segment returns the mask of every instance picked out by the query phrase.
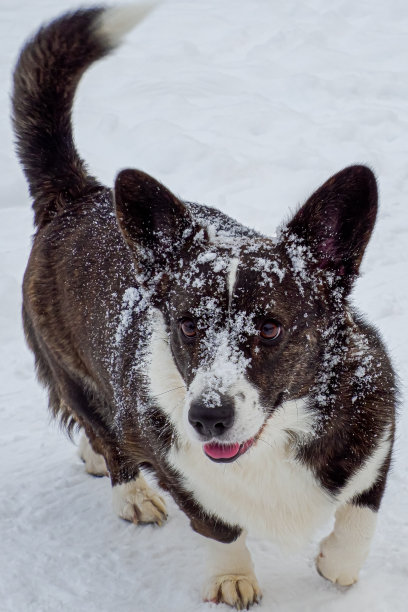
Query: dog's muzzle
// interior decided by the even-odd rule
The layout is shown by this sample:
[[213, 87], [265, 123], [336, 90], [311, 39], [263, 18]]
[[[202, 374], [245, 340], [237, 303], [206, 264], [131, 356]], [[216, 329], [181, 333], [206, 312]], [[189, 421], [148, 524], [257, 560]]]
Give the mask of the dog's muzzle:
[[213, 461], [219, 463], [231, 463], [244, 454], [255, 442], [255, 438], [251, 438], [242, 443], [236, 442], [224, 441], [225, 435], [231, 428], [234, 423], [235, 412], [234, 401], [230, 396], [224, 395], [216, 407], [209, 407], [201, 397], [191, 403], [188, 415], [189, 422], [203, 443], [203, 450], [206, 456]]

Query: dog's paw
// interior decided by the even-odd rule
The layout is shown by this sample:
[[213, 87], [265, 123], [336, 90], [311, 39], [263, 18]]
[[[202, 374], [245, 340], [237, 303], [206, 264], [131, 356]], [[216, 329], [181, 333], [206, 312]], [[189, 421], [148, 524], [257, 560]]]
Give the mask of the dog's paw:
[[108, 472], [105, 460], [103, 456], [99, 454], [94, 452], [88, 439], [85, 433], [82, 433], [78, 449], [78, 453], [83, 462], [84, 462], [86, 471], [90, 474], [96, 476], [107, 476]]
[[167, 518], [166, 506], [164, 499], [159, 495], [147, 484], [142, 475], [139, 475], [136, 479], [128, 483], [117, 485], [113, 487], [113, 504], [114, 510], [119, 517], [136, 524], [141, 523], [154, 523], [160, 526]]
[[209, 580], [204, 589], [204, 601], [216, 603], [225, 603], [239, 610], [248, 609], [252, 605], [260, 601], [262, 594], [255, 575], [251, 574], [247, 575], [239, 575], [230, 574], [230, 575], [213, 576]]
[[321, 576], [334, 583], [344, 586], [350, 586], [358, 580], [359, 573], [363, 560], [354, 550], [348, 550], [339, 542], [334, 533], [332, 533], [321, 542], [319, 554], [316, 559], [316, 567], [318, 572]]

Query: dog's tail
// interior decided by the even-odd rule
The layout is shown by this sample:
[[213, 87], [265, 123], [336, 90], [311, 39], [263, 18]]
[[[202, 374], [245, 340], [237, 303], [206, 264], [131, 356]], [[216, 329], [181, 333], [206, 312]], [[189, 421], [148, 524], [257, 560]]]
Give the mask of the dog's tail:
[[29, 184], [30, 193], [34, 200], [35, 224], [40, 227], [47, 223], [74, 200], [102, 187], [88, 172], [75, 147], [72, 131], [71, 114], [74, 95], [81, 76], [92, 63], [106, 55], [120, 43], [122, 36], [144, 18], [154, 6], [154, 2], [107, 9], [101, 8], [91, 8], [69, 13], [41, 28], [38, 32], [23, 48], [14, 73], [14, 89], [12, 99], [14, 128], [16, 137], [17, 151]]

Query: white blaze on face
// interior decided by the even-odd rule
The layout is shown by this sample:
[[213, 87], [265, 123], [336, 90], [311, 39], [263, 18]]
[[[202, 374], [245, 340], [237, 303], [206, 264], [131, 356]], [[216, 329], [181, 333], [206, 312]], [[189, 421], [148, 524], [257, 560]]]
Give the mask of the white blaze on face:
[[227, 395], [232, 400], [234, 407], [234, 424], [224, 435], [222, 439], [227, 443], [244, 442], [256, 435], [264, 422], [265, 416], [260, 403], [258, 391], [247, 379], [246, 372], [251, 360], [243, 352], [239, 347], [239, 343], [242, 338], [255, 332], [252, 319], [244, 313], [240, 313], [231, 317], [227, 325], [220, 331], [208, 330], [203, 340], [203, 365], [197, 369], [196, 373], [187, 393], [184, 411], [184, 421], [189, 437], [196, 441], [198, 436], [188, 422], [188, 413], [192, 402], [197, 400], [203, 403], [206, 408], [216, 410], [221, 404], [223, 396]]
[[235, 413], [234, 424], [223, 439], [227, 443], [243, 442], [256, 435], [263, 424], [265, 415], [260, 404], [258, 390], [246, 379], [246, 370], [250, 361], [238, 347], [239, 338], [244, 334], [253, 333], [253, 324], [249, 317], [241, 313], [233, 317], [228, 326], [216, 332], [210, 328], [203, 339], [203, 364], [197, 370], [188, 391], [178, 370], [169, 345], [169, 340], [163, 316], [157, 309], [153, 315], [154, 327], [150, 345], [148, 364], [148, 377], [151, 396], [175, 426], [180, 442], [199, 442], [197, 434], [188, 421], [188, 414], [192, 400], [198, 399], [204, 402], [210, 409], [219, 406], [221, 395], [228, 395], [234, 403]]
[[203, 340], [204, 348], [203, 355], [204, 363], [197, 371], [189, 389], [189, 395], [193, 398], [200, 396], [208, 408], [216, 408], [220, 402], [220, 396], [224, 394], [228, 394], [229, 389], [242, 377], [250, 361], [235, 344], [233, 335], [228, 328], [224, 328], [217, 332], [210, 329]]
[[239, 258], [231, 258], [229, 267], [228, 280], [228, 290], [229, 298], [228, 309], [230, 312], [233, 295], [234, 290], [236, 282], [237, 274], [239, 263]]
[[253, 438], [264, 424], [265, 412], [261, 405], [258, 391], [247, 377], [247, 370], [251, 360], [242, 350], [242, 344], [249, 338], [257, 333], [252, 316], [244, 312], [233, 312], [232, 303], [240, 261], [238, 257], [224, 258], [222, 267], [216, 257], [207, 253], [205, 258], [216, 266], [218, 279], [223, 272], [228, 292], [228, 310], [225, 304], [219, 304], [215, 296], [204, 296], [198, 307], [191, 312], [200, 328], [200, 361], [188, 390], [185, 386], [174, 359], [169, 345], [163, 317], [159, 310], [155, 315], [154, 333], [151, 341], [149, 375], [151, 395], [175, 425], [180, 439], [185, 439], [202, 444], [197, 433], [188, 421], [189, 410], [193, 401], [203, 402], [204, 407], [215, 410], [221, 405], [223, 396], [228, 396], [234, 407], [234, 421], [232, 426], [224, 435], [222, 439], [225, 443], [241, 443]]

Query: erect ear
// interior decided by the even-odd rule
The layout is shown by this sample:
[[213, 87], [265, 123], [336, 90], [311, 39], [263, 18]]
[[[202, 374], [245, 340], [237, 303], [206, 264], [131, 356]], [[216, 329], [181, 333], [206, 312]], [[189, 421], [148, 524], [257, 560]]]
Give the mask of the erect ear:
[[344, 287], [349, 290], [355, 277], [358, 273], [360, 263], [374, 226], [377, 210], [377, 188], [375, 176], [369, 168], [357, 165], [346, 168], [332, 177], [317, 190], [300, 209], [288, 224], [285, 234], [297, 236], [312, 254], [312, 267], [333, 272], [338, 277]]
[[166, 264], [171, 256], [178, 252], [184, 242], [193, 235], [193, 222], [185, 205], [165, 187], [152, 177], [138, 170], [127, 169], [120, 172], [116, 179], [114, 195], [117, 218], [122, 234], [135, 256], [136, 262], [142, 268], [161, 267]]

